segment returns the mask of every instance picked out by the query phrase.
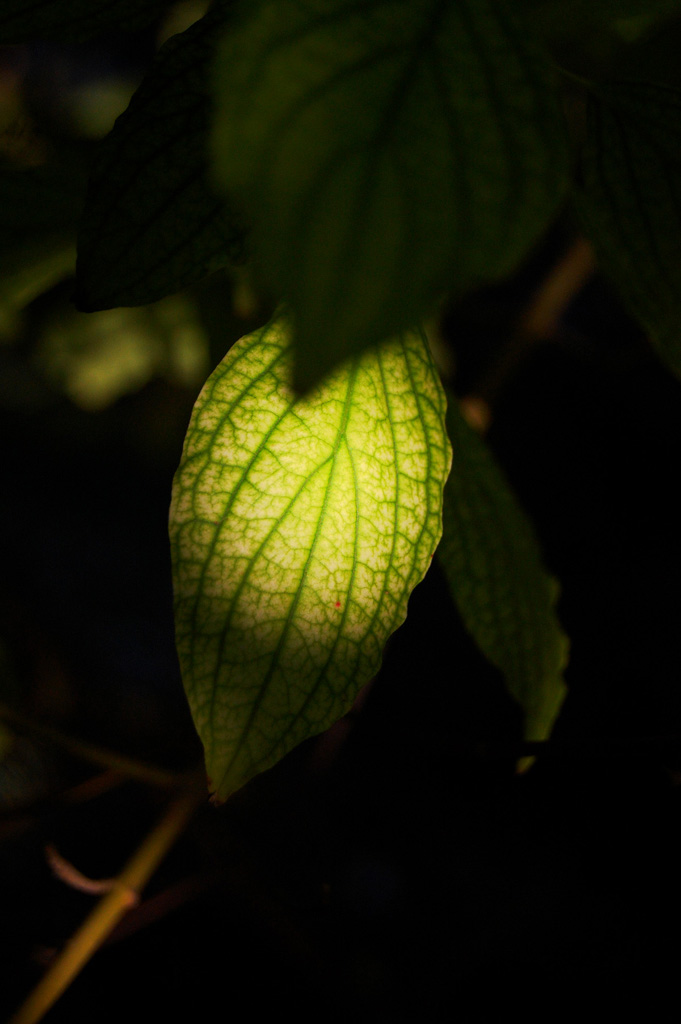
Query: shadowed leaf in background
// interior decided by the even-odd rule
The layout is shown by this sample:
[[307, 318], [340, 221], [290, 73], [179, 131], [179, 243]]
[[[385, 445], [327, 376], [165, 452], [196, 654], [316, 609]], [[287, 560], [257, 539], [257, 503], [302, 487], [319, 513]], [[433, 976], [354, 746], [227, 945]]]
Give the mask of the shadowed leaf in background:
[[554, 614], [559, 585], [546, 571], [531, 527], [488, 447], [464, 419], [453, 396], [448, 397], [447, 428], [453, 449], [452, 468], [444, 491], [443, 536], [437, 553], [464, 623], [483, 654], [503, 673], [508, 690], [524, 711], [526, 740], [547, 739], [566, 693], [562, 675], [568, 659], [568, 640]]
[[281, 0], [240, 6], [240, 16], [226, 34], [216, 63], [215, 182], [239, 201], [253, 227], [254, 253], [270, 288], [285, 298], [293, 310], [296, 335], [294, 381], [300, 390], [315, 384], [337, 361], [419, 322], [445, 294], [510, 272], [553, 218], [566, 186], [565, 135], [553, 80], [532, 45], [527, 28], [504, 4], [485, 0], [411, 0], [315, 0], [309, 4]]
[[658, 353], [677, 376], [681, 376], [681, 91], [645, 82], [618, 82], [594, 86], [588, 97], [587, 135], [580, 158], [581, 179], [575, 195], [577, 207], [604, 272], [612, 278], [629, 310], [642, 323]]
[[80, 309], [88, 312], [123, 305], [137, 305], [154, 301], [179, 290], [242, 256], [243, 232], [221, 198], [216, 198], [207, 180], [208, 88], [207, 78], [214, 51], [216, 35], [224, 24], [231, 4], [224, 0], [186, 31], [171, 38], [160, 51], [153, 66], [108, 136], [101, 142], [91, 176], [79, 237], [76, 301]]
[[84, 199], [87, 176], [87, 162], [79, 154], [62, 154], [41, 166], [27, 167], [0, 166], [0, 330], [3, 316], [22, 307], [57, 281], [72, 274], [75, 263], [76, 230]]

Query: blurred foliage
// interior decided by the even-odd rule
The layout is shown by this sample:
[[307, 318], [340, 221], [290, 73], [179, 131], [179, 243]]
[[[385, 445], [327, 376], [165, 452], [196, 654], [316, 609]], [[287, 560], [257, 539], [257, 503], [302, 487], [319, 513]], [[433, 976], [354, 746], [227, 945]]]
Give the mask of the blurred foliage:
[[[11, 373], [18, 380], [27, 372], [86, 411], [97, 411], [157, 378], [195, 392], [224, 348], [213, 355], [198, 306], [211, 305], [205, 287], [196, 301], [188, 294], [169, 296], [154, 305], [138, 309], [121, 308], [90, 316], [76, 312], [69, 300], [76, 256], [76, 232], [83, 205], [93, 150], [89, 140], [106, 134], [136, 88], [127, 66], [103, 68], [86, 79], [78, 72], [79, 51], [55, 42], [49, 52], [60, 56], [37, 66], [31, 46], [0, 50], [0, 343], [15, 349]], [[157, 23], [149, 37], [149, 53], [175, 32], [182, 32], [205, 13], [207, 4], [196, 0], [170, 5], [153, 1], [142, 12]], [[82, 6], [83, 23], [88, 31], [126, 21], [134, 5], [122, 3], [100, 7], [89, 3]], [[66, 16], [74, 5], [56, 3], [43, 6], [36, 16], [54, 38], [71, 38]], [[12, 32], [13, 19], [24, 5], [0, 3], [0, 35]], [[49, 88], [51, 116], [46, 120], [42, 101], [48, 73], [60, 76]], [[11, 406], [21, 405], [21, 388], [11, 392]], [[32, 313], [31, 304], [40, 298], [40, 315]], [[26, 398], [33, 391], [26, 376]], [[41, 33], [34, 25], [27, 37]], [[34, 80], [41, 84], [36, 94]]]
[[198, 389], [209, 371], [209, 355], [206, 337], [197, 320], [196, 310], [188, 296], [172, 296], [153, 305], [137, 308], [120, 308], [89, 315], [80, 314], [73, 310], [55, 310], [46, 322], [34, 356], [34, 364], [79, 407], [91, 411], [101, 409], [128, 392], [139, 389], [157, 376], [183, 387]]
[[229, 2], [220, 0], [206, 16], [164, 44], [124, 113], [97, 149], [79, 229], [76, 302], [85, 311], [152, 302], [189, 285], [217, 269], [243, 259], [244, 231], [233, 211], [216, 196], [208, 181], [209, 159], [207, 146], [210, 120], [210, 74], [215, 48], [229, 14]]
[[681, 242], [678, 235], [681, 216], [681, 89], [636, 82], [618, 82], [592, 89], [587, 108], [587, 133], [580, 160], [580, 185], [576, 195], [578, 208], [604, 270], [612, 277], [629, 308], [645, 327], [658, 352], [673, 372], [681, 377]]
[[60, 280], [73, 274], [75, 266], [75, 229], [83, 203], [88, 166], [88, 150], [64, 145], [58, 153], [46, 146], [43, 163], [31, 166], [17, 166], [17, 162], [0, 158], [0, 334], [3, 321]]

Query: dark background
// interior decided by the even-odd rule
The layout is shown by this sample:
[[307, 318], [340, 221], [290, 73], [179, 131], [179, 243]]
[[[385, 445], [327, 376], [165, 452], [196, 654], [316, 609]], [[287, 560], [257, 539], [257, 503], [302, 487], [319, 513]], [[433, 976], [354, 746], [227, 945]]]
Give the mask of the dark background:
[[[676, 478], [681, 454], [681, 394], [605, 281], [596, 273], [571, 303], [554, 334], [528, 352], [497, 394], [488, 439], [536, 527], [548, 565], [561, 582], [560, 617], [571, 639], [569, 694], [550, 745], [525, 776], [514, 774], [521, 721], [497, 674], [476, 652], [456, 614], [436, 564], [411, 599], [408, 620], [389, 643], [383, 669], [358, 709], [327, 736], [307, 743], [219, 809], [206, 803], [149, 884], [143, 901], [46, 1018], [71, 1024], [166, 1017], [236, 1019], [266, 1014], [383, 1016], [387, 1019], [495, 1022], [508, 1013], [544, 1018], [617, 1012], [642, 999], [648, 1019], [665, 1019], [664, 1000], [675, 992], [678, 958], [681, 744], [678, 602], [680, 500]], [[174, 651], [167, 518], [170, 489], [195, 391], [156, 377], [97, 413], [80, 410], [36, 366], [33, 356], [43, 318], [69, 299], [72, 283], [64, 282], [30, 305], [22, 337], [1, 349], [0, 628], [4, 699], [30, 716], [90, 742], [178, 771], [201, 757], [182, 692]], [[23, 728], [0, 768], [1, 1013], [16, 1007], [94, 903], [52, 876], [43, 851], [49, 842], [91, 878], [116, 874], [167, 804], [168, 794], [132, 780], [82, 800], [68, 797], [99, 770]], [[576, 234], [568, 212], [512, 281], [470, 296], [444, 315], [443, 332], [455, 355], [458, 392], [472, 393], [494, 365], [533, 293]], [[234, 323], [226, 282], [217, 276], [196, 292], [206, 331], [222, 316], [231, 340], [251, 326]], [[125, 60], [143, 64], [153, 40], [145, 35]]]

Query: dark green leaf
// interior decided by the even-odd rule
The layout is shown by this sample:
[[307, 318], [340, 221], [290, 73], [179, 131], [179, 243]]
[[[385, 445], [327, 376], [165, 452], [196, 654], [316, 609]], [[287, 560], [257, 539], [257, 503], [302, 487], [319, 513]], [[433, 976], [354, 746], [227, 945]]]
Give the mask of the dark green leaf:
[[599, 87], [588, 98], [587, 138], [581, 155], [581, 177], [576, 203], [602, 266], [617, 285], [626, 304], [648, 332], [658, 352], [676, 374], [681, 376], [681, 91], [642, 82], [623, 82]]
[[297, 332], [296, 383], [307, 387], [347, 354], [413, 324], [447, 292], [510, 272], [550, 220], [562, 195], [565, 179], [563, 128], [552, 83], [529, 41], [526, 29], [502, 4], [486, 0], [317, 0], [304, 4], [291, 0], [270, 1], [242, 7], [242, 19], [227, 37], [218, 57], [215, 147], [217, 180], [227, 192], [239, 195], [253, 224], [257, 255], [269, 282], [292, 304]]
[[463, 419], [455, 397], [448, 397], [447, 428], [453, 450], [452, 468], [444, 491], [443, 536], [437, 552], [464, 623], [485, 656], [503, 672], [509, 691], [524, 710], [526, 739], [543, 741], [549, 734], [565, 695], [562, 673], [567, 661], [568, 643], [554, 613], [558, 592], [557, 582], [545, 571], [531, 526], [486, 445]]
[[120, 29], [135, 31], [156, 19], [171, 0], [0, 0], [0, 43], [18, 43], [37, 38], [47, 38], [65, 41], [80, 41], [105, 32]]
[[162, 48], [153, 67], [108, 136], [103, 141], [91, 177], [79, 240], [76, 302], [85, 311], [150, 302], [182, 288], [240, 256], [244, 236], [221, 199], [216, 198], [206, 178], [206, 149], [208, 106], [206, 71], [212, 59], [216, 32], [225, 22], [227, 3], [223, 3]]
[[73, 273], [75, 265], [75, 245], [77, 224], [83, 204], [86, 180], [86, 163], [74, 154], [39, 167], [22, 169], [0, 165], [0, 307], [19, 308], [60, 279]]

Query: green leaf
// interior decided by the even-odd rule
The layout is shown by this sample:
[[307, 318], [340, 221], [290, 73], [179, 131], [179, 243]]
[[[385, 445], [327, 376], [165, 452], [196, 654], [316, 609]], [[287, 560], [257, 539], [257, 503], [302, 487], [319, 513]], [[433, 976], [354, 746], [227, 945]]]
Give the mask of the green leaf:
[[252, 223], [257, 256], [270, 285], [284, 295], [294, 311], [297, 337], [295, 376], [297, 386], [310, 386], [342, 357], [413, 325], [452, 288], [456, 291], [511, 271], [552, 219], [566, 182], [564, 130], [552, 82], [529, 40], [527, 30], [503, 4], [486, 0], [312, 0], [269, 0], [242, 8], [242, 19], [225, 39], [218, 59], [215, 136], [216, 181], [230, 194], [239, 196]]
[[83, 205], [86, 177], [85, 161], [76, 154], [62, 154], [58, 160], [38, 167], [20, 169], [10, 166], [0, 166], [0, 331], [3, 319], [60, 280], [71, 275], [75, 266], [75, 242], [77, 222]]
[[75, 241], [67, 236], [55, 235], [34, 240], [30, 238], [25, 244], [6, 254], [0, 254], [0, 333], [2, 333], [5, 317], [11, 322], [13, 313], [25, 306], [38, 296], [48, 290], [60, 281], [72, 276], [75, 268]]
[[628, 308], [643, 324], [658, 352], [676, 374], [681, 376], [681, 91], [643, 82], [621, 82], [595, 87], [588, 99], [587, 135], [581, 156], [581, 181], [576, 193], [577, 207], [604, 271], [612, 278]]
[[86, 311], [151, 302], [183, 288], [242, 255], [243, 233], [221, 199], [217, 199], [207, 181], [207, 123], [208, 119], [207, 70], [213, 56], [216, 32], [224, 23], [229, 3], [220, 3], [185, 32], [172, 38], [161, 50], [153, 66], [109, 135], [102, 142], [92, 174], [79, 239], [77, 305]]
[[444, 490], [443, 535], [438, 554], [463, 621], [483, 654], [502, 671], [509, 691], [525, 711], [525, 738], [540, 741], [548, 737], [565, 695], [562, 673], [567, 663], [568, 642], [553, 612], [559, 591], [556, 581], [545, 572], [533, 531], [503, 475], [484, 442], [465, 421], [453, 396], [448, 402], [447, 427], [453, 450], [452, 469]]
[[19, 43], [38, 38], [46, 38], [72, 42], [78, 42], [105, 32], [120, 29], [135, 31], [157, 18], [171, 0], [30, 0], [0, 0], [0, 43]]
[[198, 325], [195, 312], [186, 292], [146, 306], [103, 311], [85, 316], [73, 309], [57, 311], [56, 315], [45, 317], [37, 344], [33, 346], [33, 363], [40, 375], [77, 405], [89, 412], [103, 410], [124, 395], [138, 390], [157, 377], [192, 388], [198, 387], [205, 380], [208, 363], [207, 342]]
[[324, 730], [348, 710], [360, 688], [379, 670], [384, 643], [405, 618], [409, 594], [426, 572], [441, 533], [442, 490], [451, 454], [444, 427], [445, 398], [423, 334], [411, 332], [343, 365], [309, 395], [296, 401], [291, 386], [291, 348], [286, 321], [278, 320], [237, 342], [209, 379], [195, 407], [173, 489], [170, 523], [174, 573], [176, 638], [184, 682], [198, 732], [204, 744], [208, 773], [219, 798], [224, 798], [306, 738]]

